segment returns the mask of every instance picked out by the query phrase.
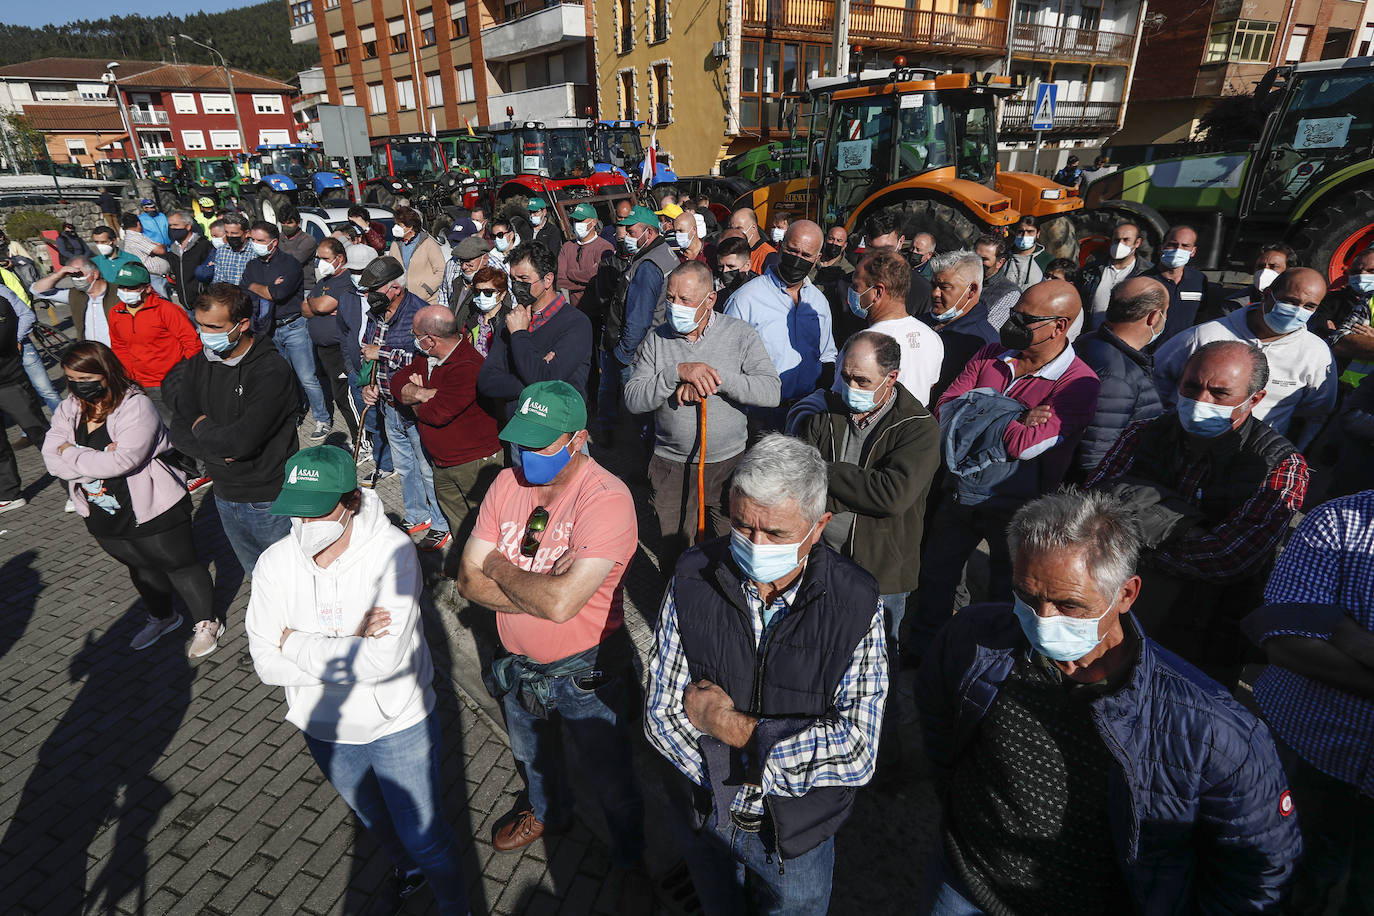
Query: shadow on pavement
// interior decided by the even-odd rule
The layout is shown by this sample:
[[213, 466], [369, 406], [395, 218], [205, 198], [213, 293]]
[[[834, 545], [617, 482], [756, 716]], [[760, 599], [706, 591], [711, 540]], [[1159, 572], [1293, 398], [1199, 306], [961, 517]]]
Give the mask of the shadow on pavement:
[[0, 591], [6, 595], [0, 614], [0, 658], [4, 657], [23, 636], [33, 615], [42, 582], [41, 576], [33, 566], [37, 556], [37, 550], [27, 550], [8, 559], [0, 569]]

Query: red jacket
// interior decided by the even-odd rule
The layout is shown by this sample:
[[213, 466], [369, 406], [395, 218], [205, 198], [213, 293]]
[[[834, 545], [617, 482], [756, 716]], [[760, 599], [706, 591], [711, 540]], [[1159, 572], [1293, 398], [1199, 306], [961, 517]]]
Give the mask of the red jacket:
[[437, 393], [429, 400], [409, 406], [418, 421], [418, 429], [423, 447], [438, 467], [451, 467], [494, 455], [501, 451], [496, 417], [484, 404], [477, 394], [477, 377], [484, 360], [469, 340], [464, 338], [443, 363], [430, 372], [428, 358], [422, 355], [392, 375], [390, 385], [393, 396], [400, 402], [400, 394], [413, 373], [420, 376], [424, 387], [437, 389]]
[[159, 388], [168, 372], [184, 358], [189, 358], [202, 353], [202, 346], [198, 333], [182, 308], [150, 291], [141, 306], [132, 314], [122, 302], [112, 308], [108, 316], [111, 349], [135, 381], [145, 388]]

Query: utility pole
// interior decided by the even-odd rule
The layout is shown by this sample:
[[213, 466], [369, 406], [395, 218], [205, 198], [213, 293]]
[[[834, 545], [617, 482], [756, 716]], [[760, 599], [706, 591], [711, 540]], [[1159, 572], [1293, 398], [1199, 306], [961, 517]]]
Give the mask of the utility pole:
[[233, 112], [238, 130], [242, 152], [246, 155], [250, 153], [251, 149], [248, 145], [238, 105], [231, 71], [222, 53], [217, 50], [211, 43], [201, 42], [182, 32], [179, 37], [207, 50], [217, 56], [224, 71]]
[[102, 80], [107, 83], [114, 92], [124, 128], [128, 137], [128, 141], [136, 164], [136, 173], [139, 178], [146, 178], [146, 174], [139, 148], [138, 140], [133, 130], [131, 120], [114, 72], [119, 66], [118, 61], [112, 61], [107, 64], [107, 71], [102, 76]]
[[831, 58], [834, 75], [843, 77], [848, 71], [850, 7], [850, 0], [836, 0], [834, 7], [835, 17], [834, 30], [832, 38]]

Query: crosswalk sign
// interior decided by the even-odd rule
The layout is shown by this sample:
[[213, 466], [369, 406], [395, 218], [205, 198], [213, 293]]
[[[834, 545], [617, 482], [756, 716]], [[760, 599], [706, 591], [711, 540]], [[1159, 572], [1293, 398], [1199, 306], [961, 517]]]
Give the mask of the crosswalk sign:
[[1037, 131], [1052, 130], [1053, 126], [1057, 95], [1057, 84], [1042, 82], [1038, 84], [1032, 119], [1031, 129]]

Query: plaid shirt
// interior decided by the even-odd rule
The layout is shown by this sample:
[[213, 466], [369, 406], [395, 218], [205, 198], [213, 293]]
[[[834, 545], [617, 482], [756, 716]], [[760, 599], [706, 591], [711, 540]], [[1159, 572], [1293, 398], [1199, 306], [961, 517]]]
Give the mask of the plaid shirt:
[[[1280, 557], [1265, 591], [1266, 605], [1295, 604], [1336, 606], [1366, 630], [1374, 631], [1374, 491], [1367, 491], [1322, 504], [1304, 519]], [[1366, 798], [1374, 798], [1374, 700], [1323, 683], [1276, 665], [1269, 665], [1254, 684], [1254, 696], [1270, 727], [1306, 761], [1330, 776], [1356, 787]], [[1283, 636], [1330, 639], [1330, 629], [1314, 620], [1273, 621], [1260, 636], [1261, 640]]]
[[212, 282], [239, 285], [247, 264], [256, 257], [249, 244], [245, 243], [241, 250], [235, 251], [227, 246], [216, 251], [215, 258], [214, 272]]
[[[455, 311], [460, 302], [452, 302], [453, 282], [462, 275], [462, 262], [451, 256], [446, 263], [441, 287], [438, 293], [437, 303]], [[491, 266], [508, 274], [509, 270], [505, 262], [493, 253], [488, 253], [485, 266]]]
[[[1241, 578], [1253, 572], [1271, 555], [1303, 502], [1309, 478], [1308, 467], [1301, 453], [1294, 451], [1271, 471], [1260, 489], [1212, 529], [1200, 535], [1180, 537], [1158, 547], [1151, 555], [1167, 572], [1192, 578], [1223, 581]], [[1173, 413], [1158, 418], [1136, 422], [1123, 433], [1086, 484], [1090, 488], [1130, 473], [1140, 437], [1147, 424], [1158, 422], [1177, 422]], [[1192, 463], [1184, 466], [1171, 488], [1191, 505], [1201, 505], [1203, 477], [1210, 465], [1203, 454]]]
[[567, 303], [567, 299], [560, 292], [547, 307], [532, 316], [528, 331], [532, 333], [538, 330], [556, 315]]
[[[829, 786], [864, 786], [873, 776], [888, 681], [888, 669], [881, 599], [868, 631], [856, 647], [834, 697], [834, 713], [774, 745], [763, 765], [760, 786], [742, 786], [731, 805], [732, 811], [747, 816], [763, 815], [765, 795], [800, 797], [813, 788]], [[698, 741], [703, 734], [689, 722], [682, 699], [692, 676], [679, 637], [674, 583], [669, 583], [658, 618], [655, 650], [650, 663], [650, 689], [645, 718], [645, 733], [656, 749], [697, 785], [708, 785]], [[756, 646], [762, 646], [773, 626], [789, 613], [803, 577], [766, 607], [752, 582], [744, 584], [744, 595], [751, 612]]]

